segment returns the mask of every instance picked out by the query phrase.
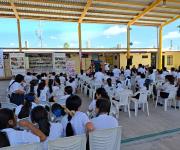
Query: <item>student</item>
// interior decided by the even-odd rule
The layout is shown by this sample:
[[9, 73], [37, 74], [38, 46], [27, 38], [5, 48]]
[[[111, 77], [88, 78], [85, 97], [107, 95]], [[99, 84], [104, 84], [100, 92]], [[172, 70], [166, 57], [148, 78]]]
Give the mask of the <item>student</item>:
[[54, 103], [51, 108], [51, 111], [54, 117], [53, 120], [55, 122], [61, 122], [62, 117], [66, 114], [65, 113], [64, 109], [60, 104], [56, 103]]
[[37, 97], [38, 97], [40, 101], [47, 101], [48, 93], [48, 86], [47, 88], [48, 82], [44, 80], [42, 80], [39, 84], [37, 90]]
[[64, 131], [64, 135], [67, 137], [69, 136], [80, 135], [93, 130], [93, 126], [91, 122], [89, 121], [88, 117], [85, 113], [81, 112], [80, 113], [80, 108], [82, 101], [79, 96], [75, 95], [73, 95], [69, 97], [68, 98], [66, 101], [66, 109], [67, 115], [63, 117], [62, 121], [61, 122], [63, 126]]
[[105, 89], [103, 88], [98, 88], [96, 91], [96, 96], [95, 94], [96, 98], [94, 99], [93, 99], [89, 106], [88, 110], [91, 112], [93, 112], [91, 111], [95, 112], [96, 105], [96, 101], [101, 98], [108, 99], [109, 101], [109, 97]]
[[15, 116], [12, 110], [5, 108], [1, 109], [0, 110], [0, 129], [1, 131], [6, 133], [9, 140], [10, 146], [16, 146], [22, 144], [31, 144], [37, 142], [41, 142], [46, 140], [46, 136], [37, 128], [31, 123], [27, 121], [20, 121], [19, 124], [18, 122], [19, 126], [25, 127], [31, 132], [29, 132], [25, 130], [24, 131], [16, 130], [15, 128], [17, 124]]
[[107, 84], [103, 87], [107, 90], [108, 90], [112, 88], [112, 82], [111, 78], [108, 78], [107, 80]]
[[33, 79], [32, 76], [31, 72], [27, 72], [27, 73], [24, 78], [25, 81], [28, 85], [32, 80]]
[[53, 101], [53, 89], [54, 79], [49, 79], [48, 82], [48, 97], [49, 101], [51, 98]]
[[109, 115], [110, 111], [111, 104], [110, 101], [109, 101], [105, 99], [99, 99], [96, 103], [96, 112], [97, 116], [91, 120], [91, 121], [93, 125], [95, 130], [101, 129], [105, 129], [118, 127], [118, 121], [113, 117]]
[[76, 92], [77, 87], [76, 82], [74, 78], [70, 77], [69, 80], [66, 85], [69, 86], [71, 86], [73, 90], [73, 94], [77, 93]]
[[15, 79], [11, 84], [9, 87], [9, 90], [11, 94], [10, 98], [10, 102], [13, 103], [17, 105], [23, 104], [24, 100], [24, 95], [25, 91], [23, 85], [24, 80], [24, 76], [19, 74], [17, 75], [16, 75]]
[[30, 86], [28, 92], [29, 93], [35, 93], [37, 95], [38, 81], [39, 80], [33, 79], [34, 80], [30, 81]]
[[114, 76], [117, 80], [119, 78], [121, 73], [120, 69], [117, 68], [117, 65], [115, 65], [113, 71], [112, 71], [114, 75]]
[[131, 71], [129, 66], [126, 66], [126, 71], [125, 69], [124, 75], [126, 78], [131, 76]]
[[30, 116], [30, 113], [33, 108], [37, 106], [38, 100], [36, 98], [34, 93], [30, 93], [26, 95], [25, 94], [25, 99], [24, 104], [17, 106], [15, 110], [15, 115], [19, 118], [17, 119], [21, 119], [26, 118]]
[[5, 147], [10, 146], [9, 140], [6, 133], [1, 131], [0, 132], [0, 148], [1, 148]]
[[72, 87], [70, 86], [66, 86], [64, 90], [65, 91], [64, 95], [65, 94], [64, 96], [60, 97], [60, 100], [58, 100], [58, 103], [62, 105], [65, 105], [66, 103], [66, 99], [70, 96], [72, 95], [73, 91]]
[[54, 140], [60, 137], [62, 137], [63, 133], [63, 129], [61, 124], [59, 123], [53, 123], [49, 121], [48, 117], [48, 113], [44, 107], [42, 106], [38, 106], [34, 108], [31, 113], [31, 119], [32, 123], [37, 123], [40, 130], [46, 135], [48, 141], [49, 140]]
[[[56, 77], [54, 80], [54, 86], [51, 88], [53, 89], [53, 93], [54, 101], [58, 100], [60, 97], [64, 95], [64, 90], [61, 86], [60, 79]], [[64, 86], [64, 85], [63, 84], [63, 86]]]
[[59, 78], [62, 85], [65, 85], [66, 80], [64, 76], [63, 77], [63, 73], [60, 73], [60, 77]]
[[99, 71], [95, 73], [94, 78], [95, 76], [95, 82], [98, 82], [103, 83], [104, 79], [104, 74], [102, 72], [102, 68], [99, 68]]

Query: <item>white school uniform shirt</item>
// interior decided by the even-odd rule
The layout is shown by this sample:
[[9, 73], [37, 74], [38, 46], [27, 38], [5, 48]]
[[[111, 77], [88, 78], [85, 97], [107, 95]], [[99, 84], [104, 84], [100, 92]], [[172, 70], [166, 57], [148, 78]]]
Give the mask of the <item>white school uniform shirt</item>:
[[66, 80], [65, 77], [61, 76], [58, 78], [60, 79], [60, 83], [64, 85]]
[[28, 85], [32, 80], [33, 79], [31, 75], [27, 75], [24, 77], [24, 81], [25, 80]]
[[96, 72], [94, 76], [95, 77], [95, 81], [100, 81], [101, 83], [104, 79], [105, 78], [103, 73], [101, 72]]
[[110, 70], [109, 65], [110, 64], [106, 64], [105, 67], [105, 71], [109, 71]]
[[105, 129], [118, 127], [118, 121], [113, 117], [106, 114], [102, 114], [97, 117], [92, 119], [91, 122], [93, 123], [95, 130], [101, 129]]
[[62, 137], [63, 135], [63, 127], [61, 123], [52, 123], [51, 121], [50, 126], [51, 124], [50, 129], [50, 133], [48, 137], [47, 138], [48, 142], [50, 139], [50, 141], [55, 140], [58, 138]]
[[15, 83], [11, 84], [10, 88], [10, 92], [13, 93], [14, 93], [18, 90], [24, 91], [24, 87], [19, 83], [17, 82], [13, 82]]
[[42, 91], [41, 89], [39, 100], [42, 101], [47, 101], [47, 97], [48, 91], [49, 90], [47, 86], [46, 85]]
[[145, 83], [145, 78], [141, 78], [138, 80], [138, 84], [139, 88], [143, 88], [143, 87]]
[[95, 99], [93, 100], [92, 101], [89, 106], [88, 109], [91, 111], [95, 111], [96, 107], [96, 100]]
[[149, 75], [148, 78], [154, 82], [155, 82], [156, 76], [155, 78], [155, 73], [153, 73]]
[[120, 69], [116, 68], [114, 68], [112, 72], [113, 72], [115, 78], [119, 78], [120, 77], [120, 73], [121, 73]]
[[[79, 111], [77, 111], [70, 121], [72, 125], [73, 130], [75, 135], [80, 135], [85, 133], [86, 131], [86, 124], [91, 121], [89, 120], [88, 116], [84, 113]], [[67, 115], [63, 117], [61, 122], [63, 126], [64, 134], [65, 137], [66, 135], [66, 127], [68, 123], [68, 117]]]
[[60, 99], [58, 99], [57, 103], [61, 105], [66, 105], [66, 102], [67, 98], [71, 95], [63, 95], [65, 96], [61, 96]]
[[180, 77], [180, 72], [178, 72], [177, 75], [177, 79], [179, 79]]
[[24, 131], [20, 131], [10, 128], [6, 128], [8, 129], [3, 129], [2, 131], [6, 132], [10, 143], [10, 146], [16, 146], [22, 144], [31, 144], [35, 143], [40, 142], [40, 138], [32, 133], [25, 130]]
[[145, 74], [145, 69], [141, 67], [139, 69], [138, 67], [138, 72], [142, 73], [140, 74]]
[[169, 75], [169, 72], [165, 71], [162, 72], [162, 73], [164, 77], [167, 75]]
[[172, 71], [170, 74], [175, 78], [177, 77], [177, 72], [176, 71]]
[[130, 78], [131, 74], [131, 73], [130, 69], [126, 69], [124, 73], [124, 76], [127, 77], [129, 76]]

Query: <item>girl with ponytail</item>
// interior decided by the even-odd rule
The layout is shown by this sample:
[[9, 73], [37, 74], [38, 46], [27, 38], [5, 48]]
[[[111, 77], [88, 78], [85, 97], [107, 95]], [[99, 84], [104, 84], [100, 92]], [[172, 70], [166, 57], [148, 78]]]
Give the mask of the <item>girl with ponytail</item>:
[[48, 113], [44, 107], [42, 106], [38, 106], [34, 108], [31, 112], [31, 120], [33, 123], [37, 123], [40, 130], [47, 136], [47, 140], [54, 140], [60, 137], [62, 137], [63, 129], [61, 124], [59, 123], [53, 123], [49, 121]]
[[89, 121], [88, 116], [84, 113], [79, 111], [82, 102], [79, 96], [75, 95], [71, 95], [71, 96], [67, 98], [66, 102], [66, 106], [65, 110], [67, 114], [67, 115], [63, 117], [62, 122], [61, 120], [63, 127], [64, 131], [64, 135], [68, 137], [71, 136], [83, 134], [85, 133], [93, 130], [93, 126], [91, 122]]

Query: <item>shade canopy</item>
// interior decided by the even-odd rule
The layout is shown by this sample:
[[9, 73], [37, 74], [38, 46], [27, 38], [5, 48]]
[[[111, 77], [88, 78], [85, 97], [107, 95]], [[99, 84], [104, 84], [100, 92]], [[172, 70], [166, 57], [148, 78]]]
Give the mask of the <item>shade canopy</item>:
[[179, 18], [180, 14], [180, 0], [0, 0], [0, 17], [7, 18], [27, 19], [40, 20], [58, 21], [86, 23], [92, 23], [113, 24], [137, 25], [146, 26], [159, 26], [175, 17]]

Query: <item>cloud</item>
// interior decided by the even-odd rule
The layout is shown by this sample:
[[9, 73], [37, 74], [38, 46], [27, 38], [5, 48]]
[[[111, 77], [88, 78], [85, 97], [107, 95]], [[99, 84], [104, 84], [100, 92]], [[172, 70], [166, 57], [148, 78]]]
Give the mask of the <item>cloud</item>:
[[171, 32], [170, 32], [165, 35], [164, 35], [163, 39], [173, 39], [180, 38], [180, 32], [178, 31], [173, 31]]
[[126, 27], [122, 27], [118, 25], [115, 25], [105, 30], [103, 34], [104, 35], [108, 37], [118, 35], [124, 33], [128, 32], [127, 31]]
[[55, 36], [50, 36], [50, 39], [55, 40], [57, 40], [59, 38]]
[[15, 43], [10, 43], [10, 46], [15, 46]]
[[133, 44], [134, 45], [138, 45], [142, 43], [138, 41], [134, 41]]

